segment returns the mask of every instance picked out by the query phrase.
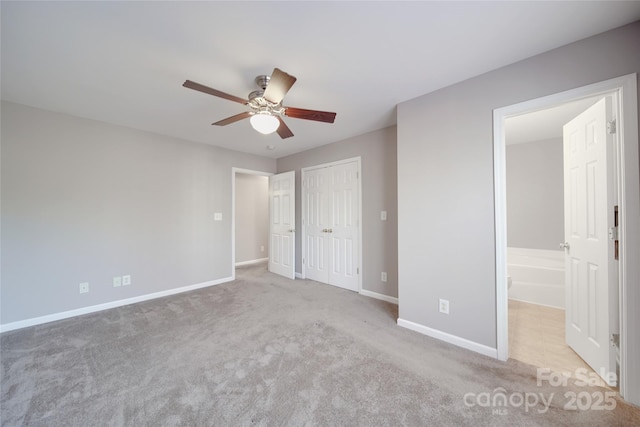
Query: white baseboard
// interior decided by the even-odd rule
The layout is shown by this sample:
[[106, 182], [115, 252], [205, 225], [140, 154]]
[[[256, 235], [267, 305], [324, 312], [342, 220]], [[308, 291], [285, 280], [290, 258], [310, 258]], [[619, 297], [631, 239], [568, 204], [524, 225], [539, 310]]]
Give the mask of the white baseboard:
[[227, 278], [219, 279], [215, 280], [154, 293], [139, 296], [96, 305], [43, 316], [4, 324], [0, 325], [0, 333], [51, 322], [64, 319], [114, 308], [154, 299], [181, 293], [225, 283], [233, 280], [232, 276]]
[[398, 305], [398, 298], [366, 290], [365, 291], [364, 289], [359, 292], [361, 295], [381, 300]]
[[497, 358], [497, 349], [493, 348], [456, 336], [434, 329], [409, 321], [400, 318], [396, 321], [398, 325], [414, 331], [440, 340], [493, 358]]
[[236, 267], [241, 266], [254, 264], [262, 262], [268, 261], [269, 258], [260, 258], [262, 259], [257, 259], [239, 262], [236, 262], [235, 265]]

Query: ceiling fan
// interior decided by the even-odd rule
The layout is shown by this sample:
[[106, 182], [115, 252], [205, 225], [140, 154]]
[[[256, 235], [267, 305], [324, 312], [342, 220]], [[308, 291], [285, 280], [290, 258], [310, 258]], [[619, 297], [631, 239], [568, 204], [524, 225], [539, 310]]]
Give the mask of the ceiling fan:
[[261, 75], [256, 77], [255, 81], [260, 89], [250, 93], [247, 100], [228, 94], [189, 80], [185, 81], [182, 86], [249, 106], [251, 110], [227, 118], [216, 122], [211, 125], [224, 126], [250, 117], [251, 126], [256, 130], [264, 134], [269, 134], [276, 131], [282, 139], [293, 136], [292, 132], [282, 119], [281, 115], [294, 118], [330, 123], [334, 122], [337, 113], [312, 110], [283, 106], [281, 101], [296, 81], [296, 77], [290, 75], [275, 67], [271, 76]]

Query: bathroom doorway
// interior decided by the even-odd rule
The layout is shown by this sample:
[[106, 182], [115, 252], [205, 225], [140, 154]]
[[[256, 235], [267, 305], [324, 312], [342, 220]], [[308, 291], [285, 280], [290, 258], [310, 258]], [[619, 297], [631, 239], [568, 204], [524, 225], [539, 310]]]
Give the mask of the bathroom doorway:
[[560, 245], [565, 239], [563, 136], [563, 125], [596, 103], [602, 96], [583, 99], [509, 118], [505, 122], [505, 136], [507, 223], [507, 265], [508, 283], [509, 357], [542, 368], [548, 368], [555, 372], [594, 372], [565, 342], [565, 254]]

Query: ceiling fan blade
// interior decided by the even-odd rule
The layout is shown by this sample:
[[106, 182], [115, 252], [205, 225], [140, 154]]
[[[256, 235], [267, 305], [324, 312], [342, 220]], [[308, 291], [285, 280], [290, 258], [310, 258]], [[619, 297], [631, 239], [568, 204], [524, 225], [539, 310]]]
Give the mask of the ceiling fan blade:
[[289, 117], [301, 119], [311, 120], [329, 123], [334, 123], [336, 113], [332, 112], [327, 112], [312, 110], [290, 107], [286, 107], [284, 114]]
[[294, 136], [294, 135], [290, 129], [285, 123], [282, 119], [281, 117], [277, 116], [278, 120], [280, 121], [280, 125], [277, 130], [278, 135], [283, 139], [288, 138]]
[[189, 80], [186, 80], [183, 85], [184, 87], [188, 88], [205, 93], [219, 97], [245, 105], [249, 102], [247, 100], [234, 96], [203, 85]]
[[253, 114], [250, 112], [244, 112], [238, 114], [219, 121], [211, 124], [213, 125], [224, 126], [241, 120], [247, 118], [248, 118]]
[[286, 94], [297, 80], [296, 77], [290, 75], [275, 67], [268, 83], [263, 96], [265, 99], [275, 104], [280, 103]]

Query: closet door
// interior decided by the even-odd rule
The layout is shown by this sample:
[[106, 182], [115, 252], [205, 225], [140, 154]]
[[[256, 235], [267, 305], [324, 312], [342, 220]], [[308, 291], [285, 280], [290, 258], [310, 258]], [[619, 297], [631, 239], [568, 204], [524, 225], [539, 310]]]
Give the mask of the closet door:
[[304, 256], [305, 276], [310, 279], [355, 291], [359, 290], [359, 273], [358, 269], [360, 252], [359, 243], [359, 188], [358, 163], [354, 161], [303, 171], [303, 202]]
[[358, 203], [359, 199], [358, 170], [356, 161], [327, 168], [329, 179], [329, 230], [328, 234], [329, 246], [329, 279], [327, 283], [358, 292], [359, 239], [358, 233], [359, 225], [359, 218]]
[[329, 283], [327, 232], [329, 226], [328, 217], [329, 213], [328, 206], [327, 168], [322, 168], [304, 172], [303, 187], [306, 193], [303, 199], [304, 207], [304, 215], [303, 222], [305, 229], [305, 239], [304, 243], [306, 256], [305, 265], [305, 274], [307, 278], [325, 283]]

